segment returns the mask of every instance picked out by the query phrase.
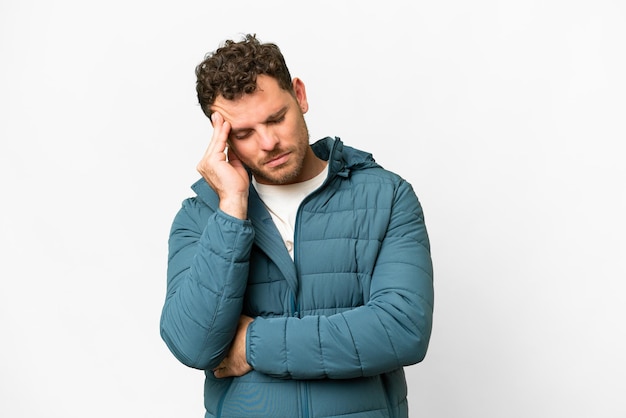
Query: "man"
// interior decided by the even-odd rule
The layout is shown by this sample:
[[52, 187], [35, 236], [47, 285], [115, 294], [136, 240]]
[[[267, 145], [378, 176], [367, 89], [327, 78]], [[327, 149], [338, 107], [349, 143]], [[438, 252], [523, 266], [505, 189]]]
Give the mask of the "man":
[[169, 243], [167, 295], [161, 318], [161, 335], [172, 352], [183, 364], [205, 371], [205, 417], [408, 417], [407, 390], [403, 367], [421, 361], [426, 353], [432, 325], [433, 289], [429, 243], [420, 204], [408, 182], [379, 166], [369, 154], [344, 145], [338, 138], [325, 138], [311, 145], [303, 114], [309, 111], [304, 81], [291, 77], [278, 46], [260, 43], [254, 35], [247, 35], [239, 42], [227, 41], [196, 68], [198, 99], [213, 126], [213, 136], [197, 168], [203, 177], [192, 186], [197, 196], [185, 200], [173, 223]]

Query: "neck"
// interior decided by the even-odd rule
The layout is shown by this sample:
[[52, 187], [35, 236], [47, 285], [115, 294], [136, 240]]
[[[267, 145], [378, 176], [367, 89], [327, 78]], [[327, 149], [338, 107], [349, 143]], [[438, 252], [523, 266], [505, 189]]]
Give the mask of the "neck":
[[323, 171], [326, 166], [327, 161], [320, 159], [313, 151], [309, 146], [302, 168], [302, 181], [306, 181], [312, 179]]

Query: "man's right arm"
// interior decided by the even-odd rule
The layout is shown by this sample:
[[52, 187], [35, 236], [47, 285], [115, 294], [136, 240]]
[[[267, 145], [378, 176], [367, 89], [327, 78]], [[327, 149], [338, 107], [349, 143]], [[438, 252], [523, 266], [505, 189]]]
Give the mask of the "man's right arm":
[[218, 111], [212, 114], [213, 134], [205, 153], [197, 166], [198, 171], [217, 195], [219, 200], [219, 208], [213, 211], [195, 199], [185, 201], [172, 226], [169, 243], [167, 296], [161, 319], [161, 334], [170, 349], [179, 360], [188, 366], [203, 369], [212, 369], [218, 366], [226, 354], [239, 322], [248, 273], [248, 263], [254, 232], [250, 222], [246, 220], [249, 182], [248, 173], [236, 154], [226, 147], [231, 126]]
[[239, 322], [248, 274], [248, 261], [254, 235], [250, 222], [233, 217], [220, 210], [206, 215], [210, 210], [195, 199], [185, 201], [174, 221], [170, 232], [167, 283], [167, 294], [161, 317], [161, 335], [172, 353], [184, 364], [199, 369], [211, 369], [216, 368], [226, 354]]

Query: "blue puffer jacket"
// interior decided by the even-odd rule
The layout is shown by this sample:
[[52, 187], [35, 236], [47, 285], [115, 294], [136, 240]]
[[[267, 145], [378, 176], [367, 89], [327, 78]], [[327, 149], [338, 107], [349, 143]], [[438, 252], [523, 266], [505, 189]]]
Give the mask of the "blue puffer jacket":
[[[240, 418], [247, 417], [293, 418], [298, 417], [330, 417], [359, 418], [408, 416], [407, 391], [403, 367], [422, 361], [426, 353], [432, 325], [433, 297], [432, 267], [428, 238], [421, 207], [410, 185], [398, 176], [381, 168], [369, 154], [343, 145], [339, 139], [325, 138], [312, 145], [316, 155], [329, 162], [329, 174], [324, 184], [301, 204], [296, 221], [294, 262], [290, 257], [270, 216], [251, 186], [247, 221], [232, 218], [219, 210], [217, 196], [203, 179], [193, 185], [196, 197], [185, 200], [173, 223], [170, 237], [167, 292], [161, 320], [161, 335], [173, 354], [184, 364], [206, 371], [205, 396], [206, 417]], [[211, 372], [226, 355], [241, 313], [254, 317], [247, 334], [247, 361], [255, 370], [239, 378], [216, 379]]]

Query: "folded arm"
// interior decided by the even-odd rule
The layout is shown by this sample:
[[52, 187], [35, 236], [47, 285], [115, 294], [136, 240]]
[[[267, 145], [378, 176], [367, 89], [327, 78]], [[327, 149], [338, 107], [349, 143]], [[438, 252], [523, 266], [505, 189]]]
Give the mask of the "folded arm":
[[426, 354], [432, 326], [433, 300], [433, 275], [429, 243], [421, 207], [410, 186], [405, 184], [397, 193], [385, 236], [380, 248], [371, 280], [369, 299], [365, 304], [354, 309], [328, 316], [312, 315], [301, 318], [294, 317], [274, 318], [256, 318], [247, 329], [247, 361], [256, 370], [273, 376], [298, 379], [345, 378], [376, 375], [421, 361]]

